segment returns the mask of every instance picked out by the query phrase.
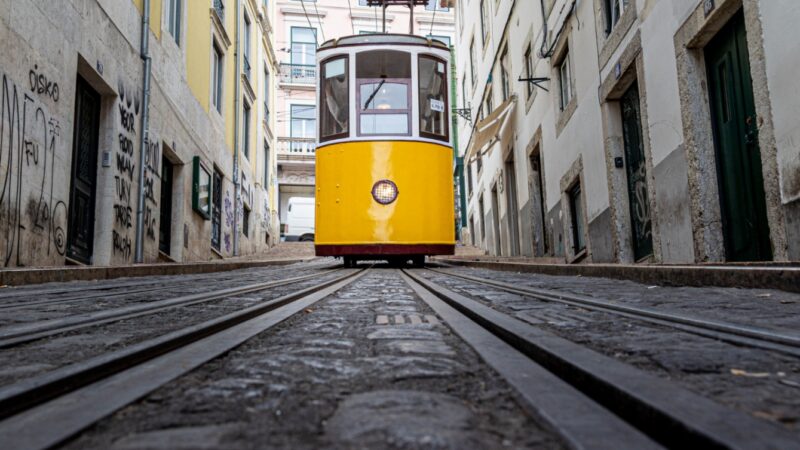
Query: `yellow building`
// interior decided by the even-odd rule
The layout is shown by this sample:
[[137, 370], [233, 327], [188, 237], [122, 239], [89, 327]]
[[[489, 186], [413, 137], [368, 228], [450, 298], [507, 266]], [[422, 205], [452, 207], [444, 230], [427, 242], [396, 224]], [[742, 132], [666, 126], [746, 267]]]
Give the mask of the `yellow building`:
[[[0, 170], [13, 188], [0, 201], [0, 208], [11, 213], [0, 216], [0, 254], [3, 266], [35, 266], [68, 264], [119, 265], [139, 262], [208, 260], [257, 253], [275, 244], [278, 238], [273, 105], [276, 67], [269, 2], [249, 0], [147, 0], [87, 1], [82, 8], [39, 8], [29, 0], [19, 0], [13, 9], [37, 9], [28, 21], [13, 20], [11, 9], [0, 11], [0, 32], [6, 57], [0, 65], [0, 99], [10, 113], [1, 117]], [[22, 135], [29, 155], [25, 163], [19, 154]], [[26, 114], [34, 125], [18, 125], [16, 118]]]

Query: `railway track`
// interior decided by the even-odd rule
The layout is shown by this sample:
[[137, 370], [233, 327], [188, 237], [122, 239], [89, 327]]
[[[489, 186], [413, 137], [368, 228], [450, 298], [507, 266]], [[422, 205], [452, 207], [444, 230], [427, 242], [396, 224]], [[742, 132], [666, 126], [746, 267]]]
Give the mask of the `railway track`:
[[[217, 357], [348, 285], [365, 274], [369, 269], [345, 270], [341, 276], [278, 298], [257, 303], [241, 310], [109, 353], [98, 356], [0, 389], [0, 440], [6, 448], [24, 448], [28, 449], [49, 448], [63, 442], [101, 419], [172, 380]], [[228, 296], [267, 288], [274, 282], [215, 292], [215, 296]], [[283, 283], [297, 282], [287, 280]]]
[[619, 304], [611, 301], [552, 290], [522, 287], [499, 281], [457, 273], [449, 270], [429, 269], [435, 273], [457, 278], [482, 285], [494, 287], [508, 292], [543, 301], [561, 303], [595, 311], [599, 311], [637, 320], [669, 327], [678, 330], [735, 344], [776, 351], [800, 358], [800, 334], [774, 331], [761, 328], [718, 321], [665, 312], [649, 308]]
[[218, 290], [204, 293], [182, 296], [156, 301], [142, 303], [116, 308], [94, 312], [74, 315], [55, 319], [7, 326], [0, 329], [0, 349], [9, 348], [47, 337], [80, 329], [157, 313], [171, 308], [188, 306], [223, 299], [231, 296], [252, 293], [315, 278], [321, 274], [311, 274], [274, 281], [256, 283], [243, 286]]
[[[796, 436], [779, 427], [724, 406], [666, 380], [552, 334], [450, 290], [425, 277], [433, 273], [423, 269], [393, 270], [435, 314], [512, 387], [519, 404], [532, 416], [556, 432], [569, 448], [606, 449], [695, 448], [742, 448], [753, 449], [796, 448]], [[61, 444], [102, 419], [236, 347], [350, 285], [373, 269], [341, 269], [341, 275], [286, 295], [253, 304], [249, 307], [30, 378], [0, 389], [0, 440], [9, 448], [47, 448]], [[237, 295], [229, 290], [221, 290], [216, 295]], [[253, 284], [238, 289], [258, 289]], [[352, 293], [343, 300], [352, 303]]]
[[548, 422], [575, 448], [650, 448], [654, 446], [673, 448], [741, 448], [754, 449], [797, 448], [796, 437], [779, 427], [756, 419], [744, 413], [730, 409], [672, 383], [533, 326], [448, 289], [423, 277], [426, 270], [403, 270], [404, 277], [421, 298], [508, 380], [519, 391], [521, 398], [537, 416]]

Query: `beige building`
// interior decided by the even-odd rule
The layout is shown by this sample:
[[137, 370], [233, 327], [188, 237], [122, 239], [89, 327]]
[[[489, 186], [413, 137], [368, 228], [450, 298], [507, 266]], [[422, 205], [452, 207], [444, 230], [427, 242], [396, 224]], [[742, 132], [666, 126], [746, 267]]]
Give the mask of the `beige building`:
[[[320, 0], [316, 1], [278, 0], [276, 6], [275, 44], [280, 64], [279, 86], [277, 96], [277, 133], [278, 177], [281, 223], [287, 223], [287, 203], [291, 197], [314, 197], [314, 167], [317, 130], [316, 121], [316, 48], [325, 41], [349, 35], [383, 32], [382, 12], [380, 8], [368, 7], [366, 0]], [[400, 6], [391, 7], [387, 10], [386, 31], [390, 33], [409, 33], [432, 37], [452, 45], [454, 33], [454, 19], [452, 9], [442, 7], [432, 0], [427, 6], [419, 6], [414, 9], [414, 17], [412, 22], [408, 8]]]
[[800, 124], [800, 82], [795, 75], [800, 58], [796, 43], [800, 4], [794, 0], [549, 0], [537, 1], [457, 0], [456, 7], [460, 108], [470, 108], [472, 122], [460, 120], [459, 137], [465, 157], [469, 240], [492, 254], [558, 257], [567, 262], [651, 262], [783, 261], [800, 259]]
[[0, 250], [3, 266], [36, 266], [70, 264], [121, 265], [136, 262], [208, 260], [261, 252], [277, 240], [273, 119], [275, 59], [269, 2], [249, 0], [99, 0], [71, 1], [5, 0], [0, 2], [0, 44], [2, 48], [0, 104], [0, 175], [4, 181], [0, 201]]

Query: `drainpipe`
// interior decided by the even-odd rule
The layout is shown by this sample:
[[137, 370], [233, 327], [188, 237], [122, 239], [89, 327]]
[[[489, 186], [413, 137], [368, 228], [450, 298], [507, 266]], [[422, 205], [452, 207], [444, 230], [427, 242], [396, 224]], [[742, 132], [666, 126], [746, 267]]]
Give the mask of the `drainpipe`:
[[241, 0], [236, 0], [236, 5], [235, 12], [236, 16], [235, 23], [235, 51], [234, 55], [235, 61], [234, 90], [235, 94], [234, 109], [235, 107], [234, 120], [234, 147], [233, 170], [234, 195], [233, 232], [233, 256], [238, 256], [239, 252], [239, 231], [238, 226], [239, 190], [240, 186], [239, 175], [239, 165], [240, 103], [241, 91], [240, 50]]
[[135, 263], [143, 263], [143, 258], [144, 211], [145, 201], [145, 191], [144, 187], [145, 171], [145, 156], [149, 134], [149, 109], [151, 74], [151, 58], [149, 54], [149, 34], [150, 12], [150, 0], [144, 0], [141, 39], [141, 55], [144, 65], [143, 83], [142, 122], [142, 129], [140, 143], [139, 166], [138, 180], [139, 180], [137, 204], [135, 239]]

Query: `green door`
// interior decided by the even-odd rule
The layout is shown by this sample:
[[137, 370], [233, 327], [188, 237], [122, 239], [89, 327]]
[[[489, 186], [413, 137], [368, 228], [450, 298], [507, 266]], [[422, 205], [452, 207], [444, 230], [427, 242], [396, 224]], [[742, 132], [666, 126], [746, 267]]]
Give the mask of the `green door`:
[[642, 136], [640, 101], [637, 83], [634, 83], [623, 95], [620, 101], [622, 116], [624, 148], [625, 153], [632, 232], [632, 241], [635, 260], [638, 261], [653, 254], [652, 229], [652, 224], [647, 185], [647, 171]]
[[710, 102], [714, 132], [723, 228], [727, 259], [733, 261], [754, 261], [771, 259], [771, 253], [757, 125], [743, 14], [739, 12], [706, 47], [706, 63], [708, 71]]

